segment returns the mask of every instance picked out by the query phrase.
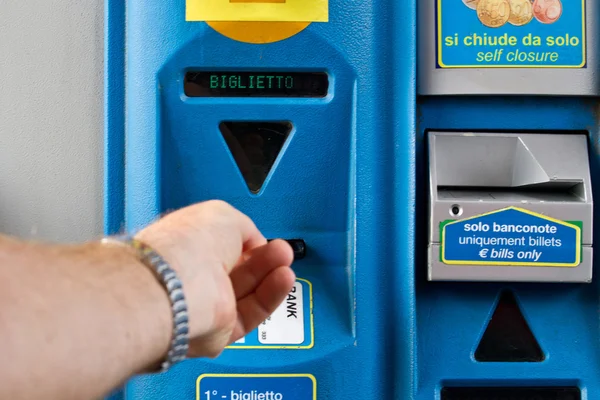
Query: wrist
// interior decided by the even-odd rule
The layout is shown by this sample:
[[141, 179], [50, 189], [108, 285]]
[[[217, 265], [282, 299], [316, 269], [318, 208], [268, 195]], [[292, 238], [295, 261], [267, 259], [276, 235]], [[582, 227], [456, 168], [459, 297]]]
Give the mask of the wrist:
[[[190, 315], [189, 326], [189, 338], [196, 338], [204, 335], [211, 330], [211, 325], [213, 321], [214, 312], [205, 306], [212, 304], [212, 300], [218, 294], [223, 294], [213, 287], [202, 287], [201, 291], [197, 290], [198, 275], [207, 269], [202, 267], [212, 262], [210, 258], [203, 258], [208, 252], [199, 256], [196, 252], [196, 248], [189, 243], [187, 238], [176, 229], [157, 229], [154, 224], [136, 234], [135, 239], [151, 247], [162, 256], [177, 273], [182, 282]], [[192, 264], [197, 268], [188, 268]], [[210, 278], [202, 280], [208, 282]]]
[[166, 371], [173, 365], [186, 359], [188, 354], [190, 337], [189, 334], [189, 320], [188, 309], [182, 283], [177, 272], [172, 267], [153, 246], [139, 239], [128, 236], [123, 236], [119, 238], [107, 238], [102, 241], [106, 243], [116, 243], [121, 246], [125, 246], [134, 252], [137, 257], [153, 275], [156, 281], [159, 282], [167, 299], [168, 299], [171, 313], [171, 337], [169, 349], [161, 367], [161, 371]]
[[107, 261], [117, 270], [115, 274], [111, 274], [111, 281], [107, 288], [122, 309], [124, 322], [128, 327], [129, 334], [125, 339], [125, 345], [128, 350], [125, 354], [134, 362], [133, 369], [135, 374], [157, 370], [167, 354], [172, 336], [173, 326], [169, 297], [151, 270], [142, 262], [134, 249], [123, 245], [102, 244], [102, 250]]

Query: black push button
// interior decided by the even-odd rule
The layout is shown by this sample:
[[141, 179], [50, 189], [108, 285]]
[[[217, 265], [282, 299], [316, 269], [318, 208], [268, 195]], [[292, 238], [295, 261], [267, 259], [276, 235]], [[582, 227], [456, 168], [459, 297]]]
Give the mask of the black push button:
[[[292, 248], [294, 252], [294, 260], [297, 261], [302, 259], [305, 258], [306, 254], [306, 244], [304, 240], [300, 239], [287, 239], [285, 240], [289, 243]], [[269, 242], [273, 240], [275, 239], [270, 239]]]

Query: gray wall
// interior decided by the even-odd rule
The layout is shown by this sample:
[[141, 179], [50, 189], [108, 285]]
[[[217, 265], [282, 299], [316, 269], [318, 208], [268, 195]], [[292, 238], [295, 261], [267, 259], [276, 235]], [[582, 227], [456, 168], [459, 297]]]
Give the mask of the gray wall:
[[103, 0], [58, 0], [36, 1], [2, 0], [0, 4], [0, 232], [27, 238], [56, 241], [80, 241], [102, 234], [102, 195], [103, 173], [102, 161], [103, 45]]

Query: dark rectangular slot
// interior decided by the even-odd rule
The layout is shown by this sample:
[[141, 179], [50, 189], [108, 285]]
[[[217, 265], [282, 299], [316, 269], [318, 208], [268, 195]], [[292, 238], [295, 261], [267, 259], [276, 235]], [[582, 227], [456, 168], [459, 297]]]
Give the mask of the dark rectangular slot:
[[441, 392], [441, 400], [499, 400], [503, 399], [518, 400], [581, 400], [581, 393], [579, 387], [444, 387]]
[[438, 195], [443, 198], [448, 197], [454, 198], [460, 200], [472, 200], [476, 199], [487, 200], [500, 200], [511, 199], [517, 201], [523, 200], [538, 201], [555, 201], [578, 202], [585, 201], [585, 187], [583, 183], [579, 182], [546, 182], [534, 185], [527, 185], [511, 187], [485, 187], [481, 186], [477, 187], [455, 186], [438, 186]]
[[327, 95], [329, 88], [329, 76], [325, 73], [301, 72], [247, 72], [203, 71], [190, 71], [185, 74], [184, 85], [185, 95], [189, 97], [288, 97], [311, 98], [322, 98]]

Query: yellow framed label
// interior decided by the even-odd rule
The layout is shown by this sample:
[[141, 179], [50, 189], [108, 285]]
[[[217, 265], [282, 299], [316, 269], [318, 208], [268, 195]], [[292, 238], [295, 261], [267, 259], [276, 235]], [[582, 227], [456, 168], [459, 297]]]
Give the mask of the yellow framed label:
[[304, 350], [313, 348], [315, 338], [313, 308], [313, 291], [311, 282], [305, 279], [297, 278], [294, 286], [283, 303], [279, 306], [273, 314], [259, 325], [259, 327], [251, 332], [243, 338], [227, 347], [227, 349], [238, 350], [250, 349], [257, 350], [274, 350], [278, 349], [295, 350]]
[[328, 22], [329, 15], [328, 6], [328, 0], [282, 0], [276, 1], [268, 0], [264, 1], [216, 0], [186, 0], [186, 21], [205, 21], [216, 22], [220, 21], [253, 22]]
[[441, 235], [440, 258], [443, 263], [449, 265], [504, 266], [574, 267], [581, 263], [582, 245], [582, 221], [563, 221], [518, 207], [510, 207], [456, 221], [445, 221], [440, 225]]
[[204, 374], [199, 376], [196, 382], [196, 400], [282, 400], [286, 399], [307, 400], [317, 400], [317, 380], [312, 374]]
[[585, 68], [587, 63], [586, 0], [537, 0], [533, 3], [528, 0], [461, 0], [436, 0], [436, 54], [436, 68]]

